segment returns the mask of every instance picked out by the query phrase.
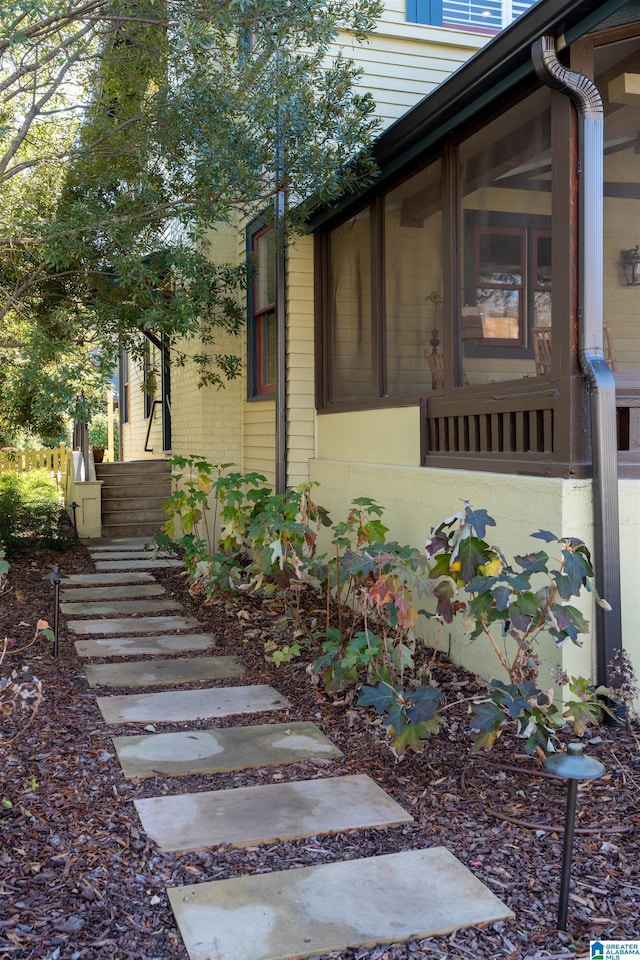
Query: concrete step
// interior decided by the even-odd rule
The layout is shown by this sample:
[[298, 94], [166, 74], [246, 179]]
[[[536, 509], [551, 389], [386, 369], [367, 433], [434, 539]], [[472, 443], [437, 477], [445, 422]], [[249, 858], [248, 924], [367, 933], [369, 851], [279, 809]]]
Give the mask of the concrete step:
[[123, 500], [116, 506], [112, 500], [112, 505], [102, 509], [102, 517], [103, 527], [118, 524], [131, 522], [158, 523], [158, 530], [168, 517], [163, 510], [161, 504], [156, 505], [145, 502], [144, 506], [132, 506], [127, 500]]
[[444, 847], [433, 847], [392, 854], [170, 888], [167, 892], [190, 960], [286, 960], [329, 954], [336, 957], [348, 949], [431, 938], [465, 928], [513, 918], [513, 912]]
[[155, 579], [152, 574], [140, 572], [115, 572], [111, 573], [96, 573], [71, 575], [64, 580], [62, 590], [69, 586], [90, 587], [102, 587], [110, 585], [149, 584], [155, 583]]
[[171, 493], [171, 486], [167, 483], [139, 483], [135, 478], [133, 483], [104, 483], [102, 487], [102, 503], [109, 502], [124, 497], [128, 500], [167, 500]]
[[111, 463], [96, 464], [96, 475], [98, 479], [103, 479], [134, 474], [141, 475], [147, 475], [166, 476], [170, 477], [171, 473], [171, 465], [168, 460], [160, 459], [144, 459], [146, 460], [128, 461], [119, 461]]
[[147, 537], [152, 538], [155, 534], [160, 532], [162, 526], [166, 519], [164, 514], [161, 520], [149, 521], [127, 520], [122, 520], [102, 524], [102, 533], [103, 537], [115, 538], [122, 537]]

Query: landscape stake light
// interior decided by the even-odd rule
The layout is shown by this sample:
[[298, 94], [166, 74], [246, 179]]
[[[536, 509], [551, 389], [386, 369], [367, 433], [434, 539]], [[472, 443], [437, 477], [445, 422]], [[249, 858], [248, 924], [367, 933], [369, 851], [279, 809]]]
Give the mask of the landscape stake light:
[[77, 526], [76, 511], [80, 505], [74, 500], [69, 505], [73, 512], [73, 523], [74, 529], [77, 533]]
[[545, 769], [560, 777], [568, 779], [568, 791], [565, 822], [562, 869], [557, 924], [559, 930], [566, 930], [574, 833], [578, 782], [582, 780], [597, 779], [604, 774], [605, 768], [598, 760], [585, 756], [582, 743], [572, 742], [568, 744], [566, 752], [554, 754], [547, 758], [544, 765]]
[[58, 656], [59, 606], [59, 594], [60, 584], [62, 579], [67, 579], [68, 575], [64, 574], [56, 564], [48, 575], [46, 575], [41, 579], [53, 582], [54, 588], [54, 647], [53, 654], [57, 659]]

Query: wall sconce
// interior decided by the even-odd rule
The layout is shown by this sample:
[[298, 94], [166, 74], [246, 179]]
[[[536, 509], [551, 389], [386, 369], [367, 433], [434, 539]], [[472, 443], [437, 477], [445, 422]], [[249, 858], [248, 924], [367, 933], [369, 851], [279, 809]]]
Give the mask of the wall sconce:
[[632, 286], [640, 285], [640, 254], [639, 245], [636, 245], [634, 248], [621, 251], [621, 259], [625, 274], [626, 284]]

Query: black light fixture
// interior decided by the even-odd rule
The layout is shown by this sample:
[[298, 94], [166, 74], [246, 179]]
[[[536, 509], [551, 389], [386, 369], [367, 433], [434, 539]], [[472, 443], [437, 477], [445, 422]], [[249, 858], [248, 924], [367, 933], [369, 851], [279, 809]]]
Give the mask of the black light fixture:
[[62, 579], [67, 579], [68, 575], [64, 574], [56, 564], [49, 574], [45, 575], [42, 579], [52, 582], [54, 586], [54, 648], [53, 653], [54, 657], [58, 658], [59, 607], [59, 590]]
[[621, 250], [621, 259], [625, 274], [626, 284], [630, 286], [635, 286], [640, 285], [640, 246], [636, 245], [635, 247], [628, 250]]
[[547, 758], [544, 764], [546, 770], [568, 780], [568, 790], [564, 834], [563, 856], [558, 913], [558, 929], [565, 932], [567, 925], [568, 903], [569, 896], [572, 854], [574, 835], [578, 781], [596, 779], [604, 774], [605, 768], [598, 760], [585, 756], [582, 743], [572, 742], [568, 744], [566, 752], [554, 754]]

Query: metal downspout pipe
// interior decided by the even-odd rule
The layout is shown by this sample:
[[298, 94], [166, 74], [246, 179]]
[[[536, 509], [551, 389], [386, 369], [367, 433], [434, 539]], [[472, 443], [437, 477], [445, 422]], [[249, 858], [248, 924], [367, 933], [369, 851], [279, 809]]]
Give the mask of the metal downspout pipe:
[[287, 485], [287, 372], [286, 327], [286, 234], [284, 221], [285, 215], [285, 199], [283, 191], [278, 191], [276, 202], [276, 348], [277, 352], [276, 367], [276, 392], [275, 401], [276, 493], [285, 493]]
[[611, 604], [611, 612], [595, 605], [596, 675], [598, 684], [608, 684], [608, 667], [613, 655], [622, 648], [621, 629], [620, 550], [618, 495], [616, 405], [614, 376], [604, 357], [603, 338], [603, 187], [604, 112], [599, 90], [588, 77], [565, 68], [558, 59], [554, 37], [543, 36], [532, 45], [532, 59], [537, 76], [545, 84], [568, 95], [578, 110], [579, 126], [579, 359], [590, 393], [593, 486], [594, 548], [596, 590]]

